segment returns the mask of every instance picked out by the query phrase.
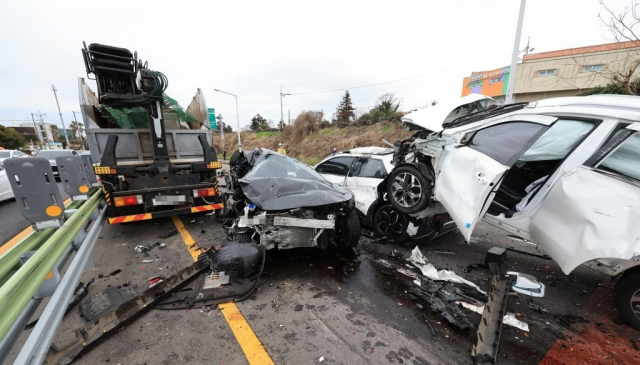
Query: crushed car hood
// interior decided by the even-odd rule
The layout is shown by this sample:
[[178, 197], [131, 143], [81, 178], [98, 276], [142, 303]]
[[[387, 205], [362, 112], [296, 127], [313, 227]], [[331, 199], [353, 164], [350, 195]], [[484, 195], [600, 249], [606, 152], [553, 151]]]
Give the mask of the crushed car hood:
[[299, 161], [266, 149], [259, 148], [249, 152], [245, 152], [246, 162], [233, 162], [251, 166], [251, 170], [238, 180], [243, 193], [248, 200], [263, 210], [287, 210], [297, 208], [321, 206], [351, 201], [353, 196], [350, 191], [332, 184], [310, 167]]
[[470, 114], [470, 111], [477, 110], [476, 106], [480, 105], [485, 108], [495, 102], [494, 98], [478, 94], [471, 94], [467, 96], [446, 101], [437, 104], [408, 114], [401, 118], [402, 122], [411, 124], [430, 131], [437, 132], [441, 131], [447, 124], [460, 117]]
[[338, 189], [331, 184], [317, 181], [293, 178], [285, 178], [279, 177], [275, 178], [263, 177], [258, 178], [244, 178], [240, 180], [242, 186], [241, 188], [246, 197], [254, 204], [260, 208], [266, 210], [285, 210], [297, 208], [318, 206], [334, 204], [348, 201], [352, 198], [352, 194], [348, 190]]

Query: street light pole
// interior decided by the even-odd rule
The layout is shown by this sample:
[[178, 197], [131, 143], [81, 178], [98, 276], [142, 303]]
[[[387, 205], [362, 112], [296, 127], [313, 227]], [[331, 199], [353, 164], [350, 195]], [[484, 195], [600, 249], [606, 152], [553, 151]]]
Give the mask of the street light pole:
[[281, 108], [281, 115], [280, 126], [284, 124], [283, 113], [283, 97], [285, 96], [292, 95], [288, 93], [287, 94], [283, 94], [282, 89], [283, 86], [281, 86], [280, 90]]
[[219, 92], [230, 95], [235, 97], [236, 107], [237, 124], [238, 144], [238, 149], [241, 153], [242, 151], [242, 146], [241, 139], [240, 126], [239, 119], [238, 104], [237, 95], [227, 92], [218, 89], [214, 89], [214, 91]]
[[40, 149], [43, 149], [43, 141], [42, 136], [40, 132], [37, 127], [35, 120], [34, 113], [31, 113], [32, 118], [34, 126], [34, 130], [36, 134], [38, 137], [40, 144]]
[[519, 46], [521, 35], [524, 15], [526, 0], [521, 0], [518, 20], [516, 32], [512, 54], [511, 66], [510, 66], [508, 83], [507, 88], [505, 99], [505, 104], [513, 103], [513, 99], [514, 87], [516, 76], [516, 70], [519, 51]]
[[223, 159], [227, 160], [226, 159], [226, 148], [224, 134], [224, 127], [223, 118], [221, 114], [219, 113], [217, 117], [218, 120], [220, 124], [220, 130], [221, 134], [222, 146]]
[[66, 145], [67, 143], [67, 148], [69, 148], [69, 141], [68, 136], [66, 132], [66, 128], [64, 122], [61, 112], [57, 96], [57, 90], [53, 84], [51, 86], [51, 90], [53, 91], [56, 101], [59, 112], [60, 117], [65, 135]]

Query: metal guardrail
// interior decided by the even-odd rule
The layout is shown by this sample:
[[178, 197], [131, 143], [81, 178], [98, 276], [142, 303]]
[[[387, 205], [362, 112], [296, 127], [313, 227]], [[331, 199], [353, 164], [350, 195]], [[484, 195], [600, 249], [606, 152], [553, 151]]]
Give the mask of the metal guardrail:
[[105, 219], [107, 210], [103, 208], [94, 224], [88, 233], [81, 247], [76, 254], [75, 258], [71, 263], [57, 289], [40, 317], [38, 322], [25, 343], [16, 360], [17, 364], [40, 364], [44, 362], [45, 358], [59, 326], [67, 309], [67, 305], [71, 300], [80, 277], [85, 268], [90, 262], [90, 257]]
[[[93, 183], [87, 174], [74, 174], [67, 179], [77, 179], [68, 183], [77, 187], [86, 186], [86, 191], [79, 190], [75, 195], [86, 193], [86, 200], [76, 200], [66, 206], [59, 203], [59, 193], [48, 164], [34, 163], [35, 158], [12, 163], [9, 158], [7, 171], [15, 192], [28, 186], [31, 191], [27, 203], [16, 193], [16, 202], [22, 215], [30, 221], [35, 230], [0, 256], [0, 363], [3, 362], [44, 297], [52, 296], [16, 360], [15, 364], [39, 364], [43, 362], [82, 272], [91, 264], [91, 253], [106, 217], [106, 210], [101, 190], [89, 187]], [[77, 251], [62, 279], [58, 273], [75, 251]], [[46, 198], [41, 202], [33, 198], [38, 196], [49, 197], [55, 196], [53, 203]], [[52, 218], [59, 221], [59, 228], [41, 222], [51, 222]], [[73, 164], [84, 163], [81, 158]], [[31, 180], [26, 179], [32, 175], [38, 177]], [[63, 206], [62, 213], [56, 209]], [[39, 179], [40, 175], [48, 178]]]

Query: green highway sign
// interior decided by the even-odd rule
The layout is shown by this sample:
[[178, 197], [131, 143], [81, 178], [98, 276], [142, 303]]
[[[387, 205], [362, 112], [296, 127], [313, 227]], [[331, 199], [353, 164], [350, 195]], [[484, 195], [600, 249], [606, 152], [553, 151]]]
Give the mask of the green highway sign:
[[214, 108], [208, 108], [208, 115], [210, 126], [211, 129], [213, 130], [217, 129], [217, 123], [216, 119], [215, 110]]

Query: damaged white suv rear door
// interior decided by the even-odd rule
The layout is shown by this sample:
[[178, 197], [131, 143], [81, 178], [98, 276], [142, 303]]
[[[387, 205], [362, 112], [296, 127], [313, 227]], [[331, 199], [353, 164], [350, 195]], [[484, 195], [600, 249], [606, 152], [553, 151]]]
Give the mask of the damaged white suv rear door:
[[[441, 155], [436, 170], [435, 197], [446, 209], [468, 243], [473, 229], [489, 207], [505, 173], [520, 157], [558, 118], [548, 116], [523, 114], [496, 119], [488, 124], [485, 122], [475, 129], [462, 131], [465, 135], [456, 143], [447, 145]], [[449, 132], [455, 134], [462, 132], [455, 129]]]
[[542, 246], [560, 266], [563, 271], [567, 274], [581, 264], [598, 259], [605, 259], [607, 266], [621, 265], [618, 271], [626, 269], [624, 262], [640, 256], [640, 123], [634, 123], [616, 131], [610, 141], [583, 164], [568, 172], [555, 183], [531, 222], [531, 238]]

